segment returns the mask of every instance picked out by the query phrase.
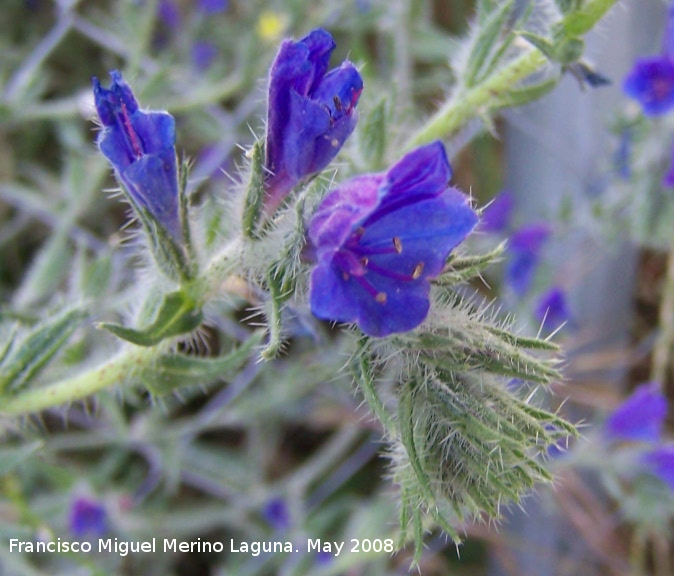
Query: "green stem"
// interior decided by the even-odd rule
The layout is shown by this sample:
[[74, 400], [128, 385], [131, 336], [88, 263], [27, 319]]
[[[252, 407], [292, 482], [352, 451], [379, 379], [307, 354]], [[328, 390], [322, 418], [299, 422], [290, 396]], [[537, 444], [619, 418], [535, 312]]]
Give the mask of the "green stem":
[[5, 401], [0, 409], [0, 413], [16, 415], [35, 412], [56, 406], [83, 399], [96, 392], [123, 382], [140, 367], [147, 365], [164, 350], [157, 347], [142, 348], [133, 346], [126, 348], [113, 358], [98, 366], [75, 376], [61, 381], [44, 388], [39, 388], [30, 390]]
[[[406, 147], [407, 150], [430, 142], [437, 139], [443, 139], [456, 133], [471, 120], [479, 115], [489, 112], [491, 103], [500, 101], [517, 83], [543, 68], [549, 61], [538, 49], [532, 48], [490, 76], [483, 82], [470, 88], [464, 88], [456, 92], [428, 121], [409, 141]], [[580, 11], [567, 15], [562, 21], [562, 27], [570, 33], [581, 34], [590, 30], [618, 0], [588, 0]]]

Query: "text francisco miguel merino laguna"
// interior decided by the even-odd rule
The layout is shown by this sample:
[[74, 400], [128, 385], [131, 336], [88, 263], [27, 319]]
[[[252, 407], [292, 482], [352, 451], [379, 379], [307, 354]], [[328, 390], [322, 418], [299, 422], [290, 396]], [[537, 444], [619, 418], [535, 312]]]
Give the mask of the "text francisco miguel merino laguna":
[[[193, 541], [186, 542], [168, 538], [160, 539], [159, 546], [156, 537], [146, 541], [124, 541], [116, 538], [100, 539], [92, 542], [84, 541], [67, 541], [59, 538], [54, 541], [44, 542], [23, 541], [12, 537], [9, 541], [9, 553], [89, 553], [93, 551], [100, 553], [113, 553], [123, 556], [133, 553], [177, 552], [216, 553], [227, 551], [233, 553], [245, 553], [256, 557], [262, 553], [284, 553], [301, 552], [289, 541], [245, 542], [237, 542], [232, 538], [228, 546], [219, 541], [203, 541], [199, 538]], [[309, 552], [319, 552], [330, 553], [337, 556], [342, 552], [345, 542], [333, 542], [316, 539], [307, 539], [305, 550]]]

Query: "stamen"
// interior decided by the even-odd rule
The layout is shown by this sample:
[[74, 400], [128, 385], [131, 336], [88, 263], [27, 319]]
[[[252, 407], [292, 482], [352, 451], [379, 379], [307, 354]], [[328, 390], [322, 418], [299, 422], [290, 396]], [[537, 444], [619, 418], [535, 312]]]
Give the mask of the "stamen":
[[131, 123], [125, 103], [122, 101], [120, 102], [121, 108], [121, 119], [123, 126], [123, 131], [126, 136], [133, 151], [137, 158], [140, 158], [143, 154], [142, 147], [137, 135]]
[[[412, 275], [401, 274], [397, 272], [383, 268], [379, 266], [374, 263], [370, 262], [368, 266], [368, 270], [382, 276], [396, 280], [403, 281], [411, 281], [417, 279], [421, 273], [423, 269], [423, 263], [421, 263], [415, 267]], [[418, 272], [417, 276], [414, 275]]]
[[419, 262], [416, 266], [412, 274], [412, 279], [418, 279], [421, 275], [423, 271], [424, 267], [424, 262]]
[[382, 304], [386, 303], [387, 300], [387, 296], [385, 292], [380, 292], [375, 296], [375, 300], [379, 303]]
[[350, 277], [350, 276], [347, 272], [343, 272], [342, 275], [344, 281], [348, 281]]
[[401, 240], [397, 237], [394, 236], [392, 240], [393, 240], [393, 244], [396, 252], [401, 255], [403, 249]]
[[366, 267], [368, 265], [369, 261], [370, 260], [366, 257], [362, 257], [360, 261], [363, 266]]
[[339, 96], [335, 95], [333, 98], [333, 102], [337, 111], [340, 112], [342, 111], [342, 104], [340, 99]]

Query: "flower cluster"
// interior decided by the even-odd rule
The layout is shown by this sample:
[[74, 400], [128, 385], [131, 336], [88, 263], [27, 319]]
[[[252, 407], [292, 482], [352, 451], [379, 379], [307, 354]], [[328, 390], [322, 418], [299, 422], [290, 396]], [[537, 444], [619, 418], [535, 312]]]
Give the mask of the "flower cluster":
[[467, 197], [456, 188], [448, 188], [451, 169], [441, 142], [435, 142], [408, 154], [385, 173], [363, 175], [350, 180], [328, 194], [315, 213], [309, 227], [309, 238], [315, 250], [317, 265], [311, 276], [310, 298], [312, 311], [316, 317], [343, 322], [356, 322], [364, 333], [379, 337], [413, 329], [425, 319], [429, 309], [430, 280], [440, 274], [452, 249], [462, 242], [477, 223], [477, 216], [470, 206]]

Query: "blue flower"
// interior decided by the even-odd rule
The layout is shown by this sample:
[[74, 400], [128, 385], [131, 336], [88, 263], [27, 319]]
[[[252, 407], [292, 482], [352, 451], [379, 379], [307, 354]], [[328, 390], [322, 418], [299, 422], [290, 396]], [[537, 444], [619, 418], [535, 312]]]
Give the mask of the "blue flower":
[[199, 72], [203, 72], [209, 69], [218, 54], [218, 49], [216, 45], [211, 42], [205, 41], [198, 41], [193, 44], [191, 51], [191, 56], [192, 62]]
[[330, 34], [326, 30], [316, 29], [300, 41], [285, 40], [282, 44], [270, 71], [268, 114], [266, 145], [266, 165], [269, 175], [266, 181], [267, 199], [266, 206], [267, 212], [273, 212], [290, 190], [302, 180], [323, 170], [334, 158], [355, 127], [357, 120], [356, 106], [363, 87], [362, 78], [352, 62], [346, 61], [328, 73], [329, 60], [335, 44]]
[[365, 334], [380, 337], [413, 329], [426, 318], [429, 308], [430, 280], [441, 273], [451, 250], [466, 238], [477, 223], [477, 216], [470, 206], [467, 197], [457, 189], [448, 187], [451, 171], [443, 145], [436, 142], [410, 152], [386, 173], [362, 175], [348, 181], [328, 194], [318, 208], [309, 225], [309, 238], [314, 247], [317, 264], [311, 275], [310, 302], [313, 314], [319, 318], [348, 323], [355, 322]]
[[505, 231], [508, 227], [510, 219], [514, 206], [514, 199], [513, 194], [507, 191], [503, 191], [496, 196], [490, 204], [489, 203], [480, 216], [479, 230], [490, 233], [500, 233]]
[[535, 315], [538, 321], [553, 329], [557, 329], [561, 325], [570, 320], [571, 316], [565, 294], [561, 288], [557, 287], [553, 287], [546, 292], [539, 298], [535, 311]]
[[84, 537], [99, 537], [104, 536], [108, 529], [107, 520], [107, 514], [103, 505], [95, 501], [84, 498], [77, 498], [72, 504], [69, 519], [69, 528], [72, 535], [79, 538]]
[[290, 528], [291, 524], [291, 519], [290, 512], [285, 501], [281, 497], [276, 497], [267, 502], [262, 510], [262, 514], [267, 523], [273, 528], [277, 530], [286, 530]]
[[643, 455], [641, 462], [649, 472], [668, 485], [671, 490], [674, 490], [674, 446], [666, 445], [655, 449]]
[[505, 275], [505, 281], [515, 294], [521, 297], [527, 292], [530, 286], [540, 259], [540, 253], [550, 234], [550, 227], [545, 224], [534, 224], [522, 228], [511, 236], [509, 247], [510, 258], [506, 266]]
[[631, 396], [618, 407], [605, 422], [604, 431], [609, 439], [620, 441], [634, 441], [657, 442], [660, 437], [667, 410], [667, 402], [657, 382], [651, 382], [638, 387]]
[[142, 112], [132, 92], [118, 71], [111, 72], [112, 82], [110, 89], [103, 88], [97, 78], [92, 79], [97, 112], [103, 127], [98, 139], [98, 145], [101, 151], [111, 163], [119, 180], [125, 188], [132, 206], [138, 211], [146, 210], [180, 245], [182, 239], [182, 231], [179, 212], [179, 193], [175, 144], [175, 122], [172, 116], [166, 112]]
[[639, 102], [645, 115], [652, 116], [663, 114], [670, 110], [674, 105], [674, 60], [667, 56], [655, 56], [637, 60], [633, 68], [624, 81], [624, 90], [626, 94]]
[[203, 13], [207, 15], [212, 15], [227, 11], [229, 7], [229, 0], [199, 0], [197, 8]]
[[181, 25], [181, 17], [179, 9], [176, 3], [172, 0], [161, 0], [158, 9], [158, 14], [159, 18], [166, 26], [168, 28], [173, 31], [178, 31]]

